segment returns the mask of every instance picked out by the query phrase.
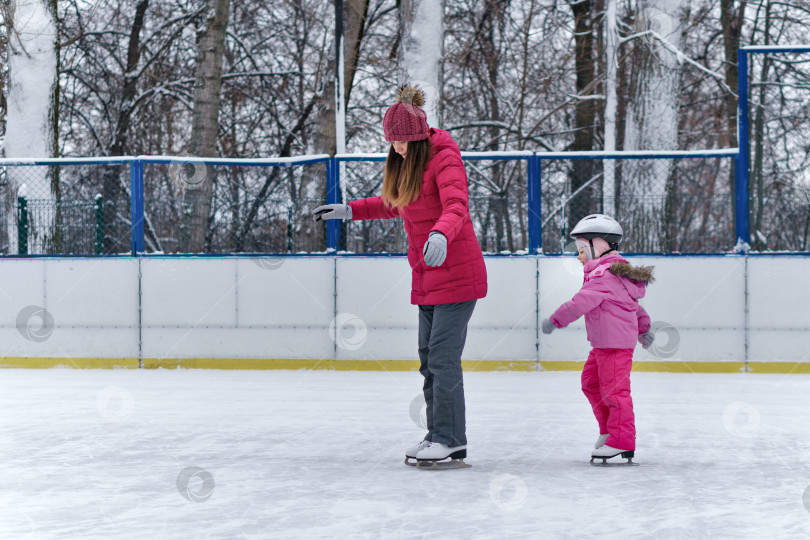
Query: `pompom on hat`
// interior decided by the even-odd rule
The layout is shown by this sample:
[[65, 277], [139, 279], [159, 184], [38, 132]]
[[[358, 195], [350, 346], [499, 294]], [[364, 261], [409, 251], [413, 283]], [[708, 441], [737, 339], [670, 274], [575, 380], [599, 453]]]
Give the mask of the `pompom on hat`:
[[421, 108], [425, 102], [424, 96], [421, 90], [412, 86], [402, 86], [399, 90], [397, 102], [386, 111], [383, 121], [383, 128], [386, 141], [390, 142], [401, 141], [406, 142], [423, 140], [428, 138], [429, 134], [425, 111]]

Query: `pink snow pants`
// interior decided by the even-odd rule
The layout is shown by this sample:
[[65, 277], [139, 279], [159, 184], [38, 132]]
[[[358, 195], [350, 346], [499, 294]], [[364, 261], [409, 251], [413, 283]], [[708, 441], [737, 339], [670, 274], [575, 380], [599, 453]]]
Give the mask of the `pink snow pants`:
[[593, 348], [590, 353], [582, 371], [582, 389], [590, 403], [599, 426], [600, 434], [610, 433], [606, 444], [614, 448], [625, 450], [635, 450], [635, 425], [632, 399], [630, 393], [630, 376], [632, 364], [633, 349], [621, 349]]

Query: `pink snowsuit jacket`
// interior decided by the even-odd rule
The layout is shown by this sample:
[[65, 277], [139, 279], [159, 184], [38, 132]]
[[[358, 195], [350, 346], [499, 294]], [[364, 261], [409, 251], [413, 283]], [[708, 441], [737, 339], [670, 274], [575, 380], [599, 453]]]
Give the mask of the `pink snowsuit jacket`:
[[639, 268], [632, 267], [617, 253], [613, 253], [588, 261], [584, 266], [584, 280], [582, 288], [570, 301], [566, 302], [556, 310], [550, 319], [557, 328], [566, 327], [584, 314], [588, 339], [593, 348], [633, 349], [639, 335], [651, 329], [650, 318], [637, 301], [645, 295], [646, 284], [652, 281], [652, 268], [643, 267]]
[[[408, 260], [412, 269], [412, 286], [411, 303], [418, 305], [435, 305], [468, 301], [483, 298], [487, 293], [487, 275], [482, 252], [474, 231], [468, 208], [468, 183], [459, 148], [447, 131], [430, 128], [431, 157], [424, 173], [420, 196], [409, 205], [399, 209], [386, 205], [380, 196], [350, 202], [353, 220], [402, 218], [408, 238]], [[445, 262], [437, 267], [428, 267], [424, 262], [423, 249], [429, 235], [433, 230], [442, 233], [447, 239], [448, 252]]]

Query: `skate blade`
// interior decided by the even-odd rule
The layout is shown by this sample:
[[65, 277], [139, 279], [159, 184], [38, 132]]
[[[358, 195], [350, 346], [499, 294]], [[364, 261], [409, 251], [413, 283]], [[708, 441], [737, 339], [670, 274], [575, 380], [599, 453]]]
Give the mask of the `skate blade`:
[[415, 467], [418, 463], [415, 458], [410, 457], [406, 456], [404, 463], [409, 466]]
[[448, 461], [441, 461], [421, 460], [416, 463], [416, 468], [422, 470], [442, 470], [471, 468], [471, 465], [464, 462], [463, 459], [452, 459]]
[[[590, 463], [592, 466], [601, 467], [618, 467], [639, 466], [639, 463], [632, 461], [632, 458], [627, 458], [627, 461], [623, 461], [611, 462], [608, 461], [609, 458], [597, 457], [592, 457]], [[596, 460], [603, 460], [600, 462], [594, 461]]]

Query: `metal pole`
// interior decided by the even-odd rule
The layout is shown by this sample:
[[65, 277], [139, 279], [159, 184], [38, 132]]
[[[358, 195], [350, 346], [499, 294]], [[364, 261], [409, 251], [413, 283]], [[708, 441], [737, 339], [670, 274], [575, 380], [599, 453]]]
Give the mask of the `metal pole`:
[[529, 253], [534, 254], [540, 253], [542, 249], [541, 201], [540, 174], [541, 176], [540, 166], [541, 160], [535, 155], [531, 155], [528, 161], [528, 217]]
[[[346, 154], [346, 131], [345, 90], [345, 73], [344, 42], [343, 0], [335, 0], [335, 69], [335, 122], [336, 154]], [[330, 243], [329, 247], [339, 250], [342, 225], [340, 220], [330, 220], [327, 226], [327, 233]], [[332, 203], [344, 203], [340, 183], [340, 162], [335, 161], [333, 165], [334, 186], [336, 199]]]
[[738, 49], [738, 130], [739, 152], [736, 159], [735, 190], [735, 207], [736, 211], [735, 222], [736, 244], [743, 252], [748, 250], [743, 248], [750, 243], [749, 216], [749, 161], [750, 157], [749, 148], [749, 114], [748, 91], [748, 71], [747, 52], [743, 49]]
[[[339, 177], [339, 164], [335, 157], [331, 157], [327, 163], [327, 204], [335, 204], [340, 202]], [[327, 220], [327, 251], [337, 251], [341, 225], [340, 220]]]
[[293, 227], [292, 223], [293, 217], [293, 207], [289, 205], [288, 209], [287, 224], [287, 252], [292, 254], [293, 250]]
[[138, 158], [131, 162], [130, 171], [131, 195], [131, 249], [133, 257], [144, 251], [144, 198], [143, 175], [143, 164]]
[[104, 250], [104, 227], [103, 196], [98, 194], [95, 200], [95, 218], [96, 226], [95, 228], [96, 236], [95, 240], [96, 254], [99, 255], [103, 254]]
[[28, 255], [28, 239], [29, 223], [27, 201], [24, 197], [18, 197], [18, 222], [17, 226], [18, 230], [18, 254], [23, 255]]

